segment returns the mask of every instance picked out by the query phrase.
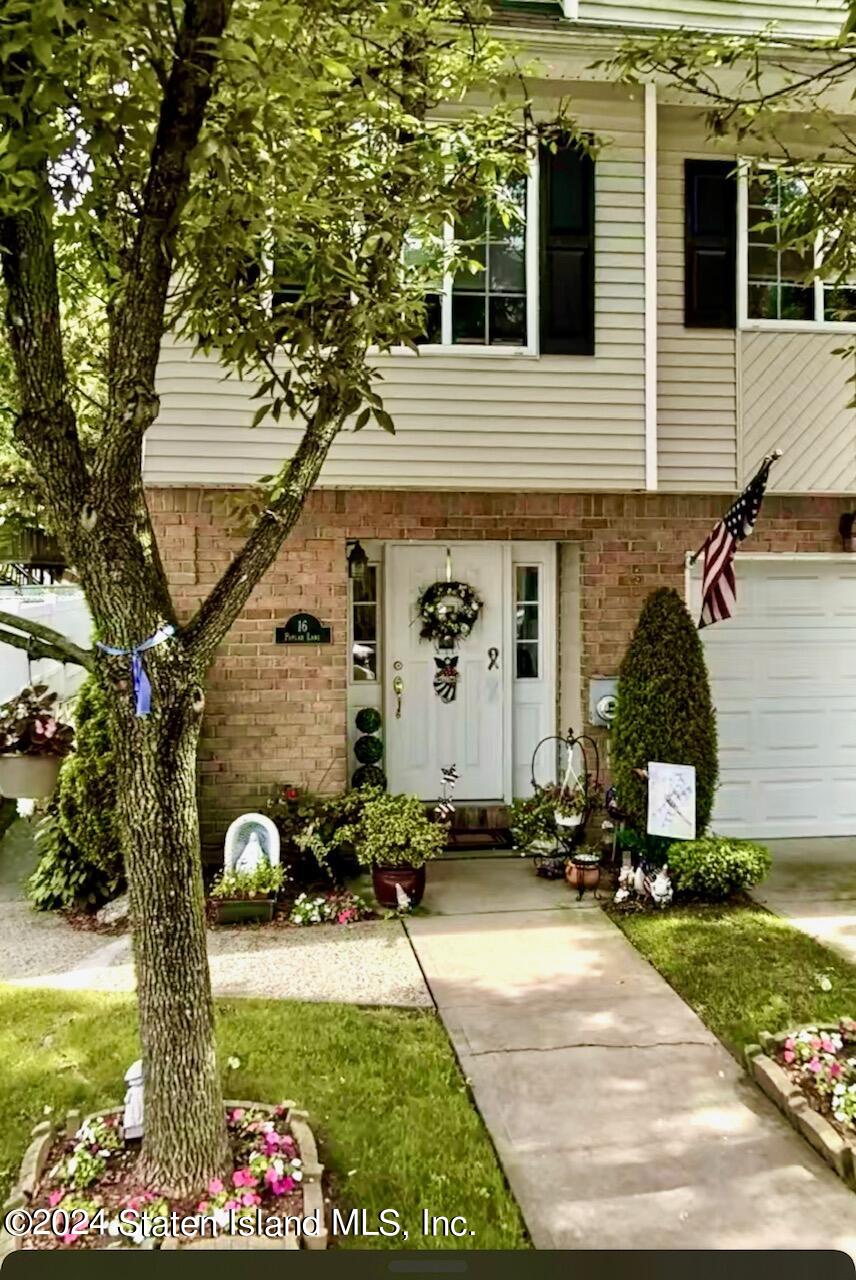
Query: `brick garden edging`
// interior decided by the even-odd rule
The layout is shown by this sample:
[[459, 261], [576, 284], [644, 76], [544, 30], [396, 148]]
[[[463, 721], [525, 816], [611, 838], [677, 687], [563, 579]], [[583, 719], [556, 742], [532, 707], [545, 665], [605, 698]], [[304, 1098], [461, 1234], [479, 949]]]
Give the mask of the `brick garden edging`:
[[[224, 1234], [182, 1242], [174, 1237], [165, 1238], [159, 1246], [166, 1249], [188, 1248], [222, 1249], [273, 1248], [322, 1250], [327, 1248], [329, 1236], [324, 1205], [322, 1182], [324, 1167], [318, 1160], [317, 1144], [305, 1110], [298, 1109], [290, 1100], [282, 1104], [288, 1109], [286, 1118], [300, 1155], [303, 1178], [300, 1184], [302, 1195], [302, 1217], [316, 1216], [323, 1228], [314, 1236], [289, 1234], [283, 1238], [249, 1237], [234, 1238]], [[0, 1264], [6, 1255], [22, 1247], [23, 1239], [9, 1236], [1, 1225], [9, 1211], [28, 1208], [44, 1172], [51, 1149], [60, 1136], [73, 1137], [81, 1125], [81, 1112], [75, 1110], [67, 1112], [64, 1124], [41, 1121], [31, 1130], [31, 1141], [22, 1159], [19, 1176], [0, 1212]], [[276, 1109], [274, 1105], [244, 1100], [224, 1100], [225, 1109], [256, 1110], [272, 1116]], [[132, 1246], [128, 1240], [105, 1240], [104, 1248], [138, 1247], [151, 1249], [157, 1247], [158, 1241], [149, 1239], [139, 1246]], [[88, 1113], [83, 1122], [122, 1114], [123, 1108], [114, 1107]]]
[[[822, 1115], [811, 1107], [805, 1095], [774, 1057], [783, 1048], [785, 1040], [796, 1033], [788, 1031], [775, 1034], [764, 1032], [759, 1035], [760, 1044], [746, 1045], [745, 1058], [749, 1071], [763, 1091], [802, 1135], [851, 1189], [856, 1190], [856, 1141], [847, 1139]], [[818, 1031], [838, 1031], [838, 1025], [818, 1025]]]

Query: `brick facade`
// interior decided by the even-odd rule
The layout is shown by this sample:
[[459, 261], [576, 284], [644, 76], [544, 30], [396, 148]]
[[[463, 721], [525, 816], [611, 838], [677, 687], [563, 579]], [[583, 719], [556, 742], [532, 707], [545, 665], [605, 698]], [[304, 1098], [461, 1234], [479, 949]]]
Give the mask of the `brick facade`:
[[[615, 674], [645, 595], [664, 584], [683, 590], [685, 550], [698, 547], [729, 501], [725, 496], [573, 494], [534, 494], [321, 490], [312, 495], [299, 523], [220, 650], [210, 677], [200, 765], [203, 836], [218, 841], [229, 818], [264, 801], [278, 782], [331, 790], [345, 785], [347, 585], [346, 539], [539, 540], [578, 542], [582, 551], [581, 576], [582, 674]], [[225, 534], [225, 520], [214, 513], [213, 490], [166, 488], [149, 490], [150, 505], [181, 618], [191, 616], [241, 544]], [[854, 504], [848, 498], [768, 496], [752, 551], [830, 553], [841, 549], [837, 530], [839, 515]], [[330, 646], [284, 649], [274, 644], [274, 625], [298, 609], [313, 613], [334, 628]]]

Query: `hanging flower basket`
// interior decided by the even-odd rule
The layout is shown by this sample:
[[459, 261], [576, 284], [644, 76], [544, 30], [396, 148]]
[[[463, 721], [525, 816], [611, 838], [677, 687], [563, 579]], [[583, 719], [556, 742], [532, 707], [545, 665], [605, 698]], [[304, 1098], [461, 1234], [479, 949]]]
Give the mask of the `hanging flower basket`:
[[10, 799], [43, 799], [49, 797], [54, 791], [62, 761], [61, 757], [48, 755], [10, 754], [0, 754], [0, 795]]

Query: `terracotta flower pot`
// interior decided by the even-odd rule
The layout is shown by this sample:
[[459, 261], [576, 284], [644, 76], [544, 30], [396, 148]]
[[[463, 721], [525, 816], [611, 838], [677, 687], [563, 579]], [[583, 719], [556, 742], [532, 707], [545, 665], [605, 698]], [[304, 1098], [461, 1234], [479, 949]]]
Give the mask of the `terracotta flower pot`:
[[18, 753], [0, 754], [0, 794], [10, 799], [41, 799], [50, 796], [54, 791], [63, 757], [52, 755], [37, 755]]
[[566, 878], [570, 886], [578, 890], [578, 897], [581, 898], [586, 889], [595, 890], [598, 886], [601, 872], [599, 860], [571, 856], [566, 866], [565, 872]]
[[373, 889], [377, 900], [382, 907], [394, 909], [399, 906], [396, 894], [396, 885], [400, 885], [404, 893], [408, 896], [411, 906], [417, 906], [421, 901], [424, 893], [426, 878], [426, 869], [424, 863], [421, 867], [415, 868], [410, 866], [392, 867], [373, 867], [372, 872]]

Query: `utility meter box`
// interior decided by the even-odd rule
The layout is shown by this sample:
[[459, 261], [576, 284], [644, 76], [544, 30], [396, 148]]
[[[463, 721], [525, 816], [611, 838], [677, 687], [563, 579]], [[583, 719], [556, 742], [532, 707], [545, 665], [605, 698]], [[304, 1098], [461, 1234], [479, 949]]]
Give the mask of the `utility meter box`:
[[615, 714], [618, 681], [616, 677], [593, 677], [590, 682], [589, 691], [589, 720], [594, 725], [608, 728], [612, 725]]

